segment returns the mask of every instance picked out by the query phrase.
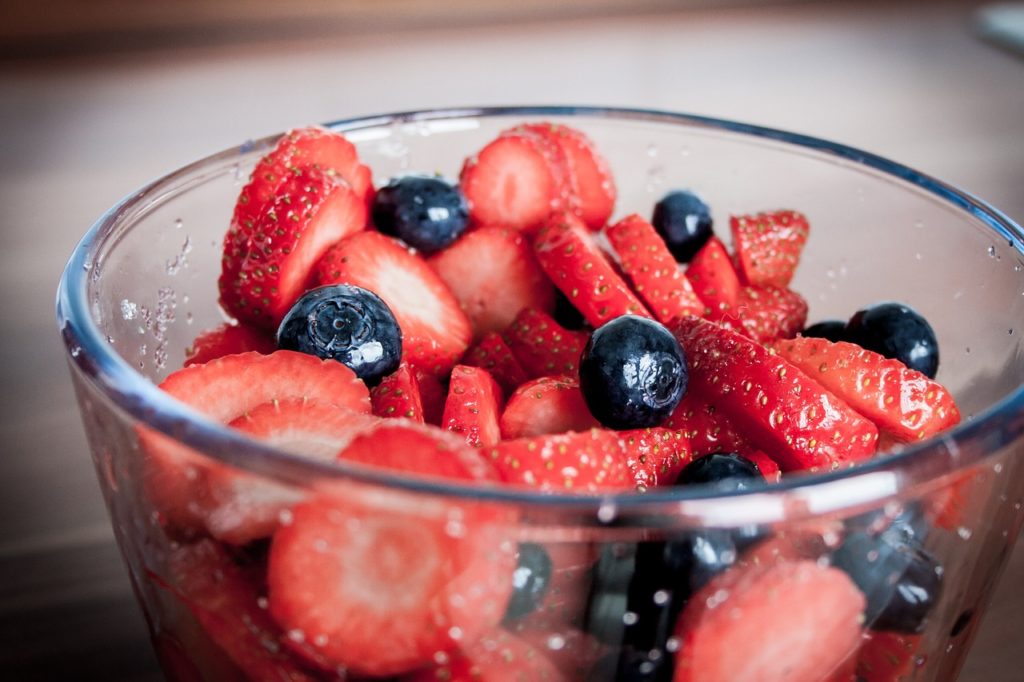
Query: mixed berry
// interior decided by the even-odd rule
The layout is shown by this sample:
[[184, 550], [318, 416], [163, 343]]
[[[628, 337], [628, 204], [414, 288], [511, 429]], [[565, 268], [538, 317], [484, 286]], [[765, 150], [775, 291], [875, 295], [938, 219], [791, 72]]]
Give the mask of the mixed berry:
[[[561, 124], [535, 123], [511, 128], [467, 158], [457, 182], [419, 174], [385, 179], [376, 190], [369, 170], [345, 136], [315, 127], [290, 132], [260, 162], [242, 190], [224, 241], [219, 303], [233, 321], [197, 337], [182, 368], [160, 386], [215, 421], [302, 457], [480, 486], [511, 486], [543, 493], [642, 493], [658, 487], [705, 487], [719, 495], [760, 490], [792, 475], [851, 467], [897, 445], [923, 440], [958, 423], [960, 415], [951, 393], [935, 380], [939, 346], [928, 322], [905, 304], [885, 302], [855, 312], [849, 320], [807, 325], [808, 304], [790, 285], [812, 228], [806, 216], [791, 209], [730, 217], [728, 235], [715, 233], [709, 206], [689, 188], [670, 192], [652, 207], [620, 207], [610, 166], [586, 134]], [[205, 459], [158, 433], [140, 432], [147, 458], [146, 489], [174, 543], [153, 582], [181, 605], [242, 676], [253, 679], [550, 680], [891, 680], [909, 669], [923, 629], [942, 593], [942, 568], [924, 545], [930, 526], [948, 522], [949, 509], [908, 508], [894, 519], [872, 517], [789, 534], [756, 527], [661, 532], [620, 542], [518, 540], [515, 519], [500, 505], [404, 501], [342, 483], [302, 490]], [[611, 220], [617, 208], [652, 210], [650, 221], [637, 212]]]

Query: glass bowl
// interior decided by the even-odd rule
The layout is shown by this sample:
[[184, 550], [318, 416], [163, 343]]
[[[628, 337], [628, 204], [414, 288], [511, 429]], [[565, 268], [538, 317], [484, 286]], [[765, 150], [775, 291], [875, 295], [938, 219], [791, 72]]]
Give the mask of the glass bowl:
[[[670, 188], [692, 188], [708, 202], [721, 235], [728, 215], [786, 207], [805, 212], [813, 229], [793, 287], [809, 300], [811, 320], [846, 317], [865, 304], [894, 299], [910, 304], [933, 323], [943, 354], [938, 379], [953, 391], [965, 419], [948, 433], [846, 471], [793, 477], [761, 490], [728, 494], [681, 488], [609, 496], [530, 493], [506, 488], [443, 483], [364, 468], [303, 460], [215, 423], [159, 391], [154, 384], [179, 367], [198, 332], [224, 322], [216, 297], [222, 242], [240, 187], [277, 137], [251, 141], [173, 172], [127, 197], [92, 226], [73, 254], [59, 284], [58, 318], [88, 439], [115, 532], [162, 665], [171, 679], [310, 679], [400, 675], [412, 670], [442, 678], [460, 656], [503, 656], [510, 669], [525, 640], [546, 666], [568, 679], [716, 679], [690, 664], [694, 644], [680, 641], [663, 621], [665, 600], [727, 611], [734, 603], [728, 589], [691, 593], [698, 586], [660, 585], [648, 562], [652, 553], [718, 551], [713, 538], [726, 538], [725, 564], [793, 562], [824, 570], [857, 533], [877, 574], [891, 567], [869, 543], [907, 534], [930, 559], [933, 604], [923, 621], [900, 632], [873, 615], [861, 616], [856, 643], [822, 658], [814, 638], [775, 641], [775, 632], [734, 644], [737, 655], [758, 662], [779, 646], [797, 647], [797, 659], [820, 662], [812, 673], [803, 666], [787, 679], [953, 679], [1024, 519], [1024, 367], [1018, 323], [1024, 312], [1021, 227], [967, 193], [886, 159], [823, 140], [738, 123], [659, 111], [569, 107], [421, 110], [330, 123], [353, 142], [377, 181], [418, 170], [457, 177], [462, 161], [503, 130], [525, 121], [555, 121], [582, 129], [608, 159], [620, 190], [615, 214], [644, 213]], [[186, 511], [178, 519], [159, 503], [164, 483], [148, 464], [154, 442], [182, 450], [247, 489], [232, 504], [275, 503], [275, 523], [289, 524], [291, 506], [314, 498], [338, 501], [337, 517], [355, 518], [350, 505], [357, 499], [362, 519], [409, 519], [418, 532], [394, 538], [393, 553], [361, 553], [365, 573], [392, 581], [397, 594], [421, 557], [443, 545], [459, 566], [432, 596], [449, 604], [428, 628], [445, 630], [420, 650], [420, 659], [373, 667], [327, 635], [280, 627], [267, 603], [264, 569], [267, 541], [240, 546], [216, 539]], [[536, 613], [482, 632], [480, 614], [494, 627], [506, 606], [471, 598], [492, 588], [507, 598], [516, 558], [543, 547], [551, 565], [549, 587]], [[789, 623], [798, 622], [810, 604], [782, 599], [776, 611]], [[890, 593], [906, 562], [880, 579]], [[320, 541], [318, 551], [348, 552], [353, 548]], [[662, 633], [654, 647], [638, 631]]]

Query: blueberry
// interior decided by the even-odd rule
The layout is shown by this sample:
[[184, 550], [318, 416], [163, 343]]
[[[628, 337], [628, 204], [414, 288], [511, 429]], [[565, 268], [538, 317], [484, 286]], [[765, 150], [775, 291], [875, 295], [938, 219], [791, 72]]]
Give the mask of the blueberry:
[[704, 245], [712, 235], [712, 219], [707, 205], [693, 192], [686, 190], [670, 192], [655, 205], [652, 217], [652, 224], [664, 240], [670, 251], [678, 262], [689, 262]]
[[386, 234], [398, 237], [408, 244], [425, 253], [431, 253], [442, 249], [452, 243], [465, 231], [468, 221], [468, 205], [459, 187], [451, 184], [440, 178], [410, 175], [393, 179], [376, 193], [372, 207], [372, 219], [378, 230]]
[[623, 634], [626, 626], [624, 617], [628, 609], [629, 587], [636, 571], [636, 563], [637, 545], [629, 543], [614, 543], [603, 546], [599, 557], [592, 570], [592, 580], [586, 610], [584, 616], [584, 629], [602, 642], [617, 645], [623, 641]]
[[823, 338], [832, 342], [845, 341], [846, 327], [846, 323], [838, 320], [827, 320], [812, 325], [808, 327], [801, 332], [801, 336], [808, 337]]
[[764, 477], [755, 463], [736, 453], [713, 453], [690, 462], [680, 473], [676, 481], [676, 485], [691, 485], [714, 484], [717, 489], [735, 491], [749, 490], [764, 484]]
[[295, 303], [282, 320], [277, 332], [278, 348], [297, 351], [342, 362], [370, 385], [398, 369], [401, 357], [402, 333], [390, 308], [375, 294], [359, 287], [348, 285], [330, 285], [309, 290]]
[[552, 560], [542, 545], [529, 543], [519, 544], [517, 567], [513, 573], [513, 591], [504, 616], [503, 623], [510, 624], [533, 612], [544, 598], [551, 580], [552, 570]]
[[685, 393], [688, 381], [688, 366], [682, 349], [675, 337], [662, 325], [652, 320], [625, 314], [606, 323], [592, 333], [583, 351], [579, 366], [580, 386], [587, 404], [594, 417], [604, 425], [616, 429], [644, 428], [658, 425], [671, 414]]
[[930, 324], [919, 314], [908, 306], [894, 302], [882, 302], [856, 312], [846, 325], [846, 340], [890, 358], [899, 360], [912, 369], [919, 371], [931, 378], [935, 377], [939, 362], [939, 352], [936, 336]]

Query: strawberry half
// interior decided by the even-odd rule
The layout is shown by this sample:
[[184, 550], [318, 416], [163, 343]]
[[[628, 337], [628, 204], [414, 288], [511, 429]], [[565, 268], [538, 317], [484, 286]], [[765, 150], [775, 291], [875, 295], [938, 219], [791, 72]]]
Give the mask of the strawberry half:
[[710, 318], [722, 325], [735, 330], [759, 342], [764, 343], [778, 339], [793, 338], [804, 328], [807, 319], [808, 305], [801, 295], [787, 288], [766, 285], [742, 287], [733, 307], [712, 311]]
[[540, 377], [523, 384], [510, 396], [500, 420], [501, 438], [508, 439], [553, 434], [571, 431], [585, 431], [600, 425], [590, 412], [585, 402], [577, 379], [569, 376]]
[[875, 423], [880, 432], [899, 442], [910, 442], [925, 439], [960, 422], [960, 414], [952, 396], [945, 387], [897, 360], [891, 359], [848, 342], [831, 342], [823, 338], [802, 337], [775, 343], [774, 348], [777, 353], [847, 403], [860, 414]]
[[676, 320], [673, 330], [688, 357], [690, 373], [688, 390], [697, 398], [707, 400], [717, 405], [727, 417], [753, 444], [773, 458], [784, 472], [796, 470], [829, 470], [865, 459], [874, 454], [878, 439], [877, 429], [840, 399], [788, 362], [754, 341], [714, 323], [691, 316]]
[[225, 323], [199, 335], [186, 350], [185, 367], [196, 364], [202, 364], [227, 355], [253, 351], [266, 355], [277, 349], [272, 335], [249, 325]]
[[695, 458], [718, 452], [739, 452], [741, 448], [746, 446], [746, 440], [716, 405], [695, 395], [694, 391], [688, 391], [680, 402], [676, 409], [662, 425], [666, 428], [680, 431], [689, 444]]
[[615, 431], [592, 429], [586, 432], [539, 436], [503, 441], [490, 449], [490, 456], [504, 482], [533, 487], [546, 492], [592, 492], [632, 489], [634, 485], [624, 450]]
[[686, 269], [685, 273], [698, 297], [711, 313], [730, 309], [737, 304], [742, 286], [735, 268], [723, 243], [713, 235], [692, 259]]
[[410, 251], [398, 241], [377, 232], [365, 231], [347, 237], [333, 246], [317, 264], [317, 281], [322, 285], [345, 283], [362, 287], [379, 295], [392, 311], [402, 331], [402, 359], [428, 372], [446, 374], [469, 345], [472, 333], [469, 320], [460, 308], [459, 303], [445, 284], [422, 258]]
[[653, 226], [637, 214], [632, 214], [604, 230], [605, 235], [618, 257], [619, 265], [635, 291], [658, 320], [666, 324], [676, 317], [688, 314], [701, 315], [704, 311], [704, 305], [698, 297], [686, 276], [680, 272], [677, 262]]
[[442, 419], [443, 428], [464, 438], [467, 444], [477, 448], [494, 445], [501, 439], [498, 416], [501, 410], [502, 396], [500, 388], [487, 371], [476, 367], [457, 365], [452, 371], [447, 398]]
[[379, 417], [390, 418], [404, 418], [420, 423], [424, 423], [423, 406], [416, 372], [406, 363], [402, 363], [394, 373], [383, 378], [379, 384], [370, 390], [373, 413]]
[[483, 335], [476, 345], [469, 349], [462, 360], [463, 364], [486, 369], [502, 388], [504, 395], [508, 396], [521, 384], [527, 380], [526, 373], [501, 335], [496, 332], [490, 332]]
[[458, 650], [438, 657], [434, 665], [404, 677], [402, 682], [436, 682], [440, 680], [447, 682], [560, 682], [566, 679], [559, 670], [540, 650], [524, 640], [504, 630], [497, 629]]
[[867, 630], [864, 634], [864, 641], [857, 658], [856, 675], [865, 682], [894, 682], [911, 678], [915, 665], [915, 660], [921, 644], [921, 635], [906, 634], [890, 632]]
[[568, 330], [562, 327], [548, 314], [534, 309], [524, 309], [516, 318], [505, 332], [505, 339], [527, 376], [532, 378], [555, 375], [577, 375], [580, 356], [587, 340], [587, 333]]
[[731, 682], [737, 680], [757, 680], [761, 682], [812, 682], [826, 677], [852, 656], [859, 646], [865, 599], [846, 574], [835, 568], [819, 566], [816, 561], [796, 561], [739, 566], [713, 579], [689, 601], [677, 625], [675, 635], [679, 642], [674, 682]]
[[648, 312], [594, 244], [591, 237], [579, 219], [568, 213], [560, 212], [551, 215], [537, 234], [534, 241], [534, 249], [541, 266], [555, 284], [595, 328], [613, 318], [628, 314], [650, 317]]
[[489, 143], [475, 155], [466, 159], [460, 174], [460, 185], [469, 205], [471, 220], [477, 225], [499, 226], [528, 232], [535, 230], [557, 204], [560, 190], [559, 183], [543, 151], [539, 149], [535, 141], [524, 136], [501, 136]]
[[505, 228], [484, 227], [465, 234], [451, 246], [432, 257], [428, 262], [453, 293], [472, 324], [474, 335], [478, 337], [488, 332], [504, 330], [523, 308], [534, 308], [550, 313], [554, 310], [554, 287], [537, 262], [530, 244], [521, 232]]
[[576, 211], [579, 203], [574, 180], [571, 174], [569, 159], [565, 150], [557, 141], [548, 136], [543, 129], [543, 125], [527, 125], [518, 126], [501, 132], [501, 137], [517, 137], [529, 142], [545, 159], [554, 181], [555, 191], [552, 201], [551, 210], [569, 210]]
[[446, 387], [439, 376], [433, 373], [425, 371], [419, 368], [414, 367], [422, 402], [424, 423], [440, 426], [447, 394]]
[[787, 288], [794, 274], [809, 233], [809, 226], [805, 217], [796, 211], [782, 210], [743, 216], [733, 216], [729, 219], [739, 274], [746, 283], [752, 285], [770, 285]]
[[363, 197], [358, 196], [350, 186], [312, 166], [294, 169], [276, 189], [261, 211], [240, 223], [233, 222], [225, 238], [219, 287], [221, 304], [233, 317], [263, 328], [275, 329], [285, 314], [308, 286], [313, 266], [334, 242], [366, 227], [366, 207]]
[[681, 431], [662, 428], [650, 428], [622, 431], [618, 433], [626, 454], [628, 465], [637, 488], [642, 490], [673, 483], [681, 471], [693, 458], [693, 453], [689, 443]]

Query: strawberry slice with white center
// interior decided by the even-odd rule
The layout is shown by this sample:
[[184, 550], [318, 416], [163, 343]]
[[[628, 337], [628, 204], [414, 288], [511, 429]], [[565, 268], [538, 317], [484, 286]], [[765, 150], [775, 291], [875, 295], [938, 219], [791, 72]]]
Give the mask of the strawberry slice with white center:
[[498, 416], [501, 411], [502, 397], [501, 389], [487, 371], [476, 367], [458, 365], [453, 369], [450, 379], [449, 390], [442, 418], [442, 427], [447, 430], [464, 438], [468, 445], [479, 448], [493, 445], [501, 439]]
[[713, 579], [690, 600], [677, 625], [675, 635], [679, 643], [674, 682], [733, 682], [737, 680], [757, 680], [761, 682], [817, 682], [839, 668], [854, 655], [860, 645], [865, 599], [851, 579], [838, 569], [820, 566], [815, 560], [741, 565]]
[[581, 392], [578, 379], [568, 376], [540, 377], [522, 384], [510, 397], [500, 419], [501, 438], [510, 439], [575, 431], [582, 431], [601, 426], [591, 414]]
[[254, 351], [264, 354], [272, 353], [277, 347], [272, 335], [265, 331], [245, 324], [232, 324], [226, 323], [200, 334], [186, 350], [186, 359], [183, 366], [202, 364], [226, 355]]
[[550, 313], [554, 311], [555, 289], [537, 262], [530, 244], [521, 232], [507, 228], [484, 227], [467, 233], [452, 245], [431, 258], [428, 262], [450, 289], [471, 321], [475, 337], [479, 337], [488, 332], [504, 330], [523, 308], [534, 308]]
[[397, 241], [377, 232], [365, 231], [351, 235], [331, 247], [317, 265], [316, 277], [319, 284], [351, 284], [370, 290], [384, 300], [394, 315], [402, 331], [402, 359], [425, 371], [441, 374], [448, 373], [468, 347], [472, 336], [471, 324], [452, 292], [424, 260]]

